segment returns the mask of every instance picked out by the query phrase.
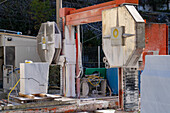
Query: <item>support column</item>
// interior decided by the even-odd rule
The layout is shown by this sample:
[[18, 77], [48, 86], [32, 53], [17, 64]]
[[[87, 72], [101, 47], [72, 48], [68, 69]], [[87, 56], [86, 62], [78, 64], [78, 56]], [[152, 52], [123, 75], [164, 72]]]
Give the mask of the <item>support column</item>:
[[100, 46], [98, 46], [98, 68], [100, 68]]
[[60, 22], [59, 9], [62, 8], [62, 0], [56, 0], [56, 22], [60, 30], [61, 30]]
[[118, 93], [119, 101], [119, 106], [123, 111], [123, 72], [122, 68], [119, 68], [118, 71], [118, 83], [119, 95]]
[[63, 93], [64, 97], [66, 94], [66, 69], [65, 64], [62, 68], [62, 81], [59, 81], [63, 83], [62, 87], [63, 85]]
[[80, 51], [79, 52], [80, 47], [79, 49], [80, 43], [80, 26], [75, 27], [77, 28], [76, 31], [77, 31], [76, 34], [76, 87], [77, 93], [77, 97], [80, 98], [80, 78], [79, 73], [80, 75], [79, 61], [80, 57], [79, 59], [80, 55], [79, 57]]
[[73, 97], [77, 96], [75, 94], [75, 70], [76, 60], [76, 56], [75, 52], [76, 54], [75, 39], [75, 28], [72, 26], [65, 26], [65, 38], [64, 51], [64, 55], [66, 59], [66, 83], [65, 96], [69, 97]]
[[138, 80], [138, 73], [137, 68], [128, 67], [124, 67], [123, 70], [123, 87], [124, 91], [123, 89], [124, 93], [123, 91], [124, 97], [124, 101], [123, 106], [124, 104], [124, 110], [127, 111], [137, 111], [139, 108], [139, 95]]

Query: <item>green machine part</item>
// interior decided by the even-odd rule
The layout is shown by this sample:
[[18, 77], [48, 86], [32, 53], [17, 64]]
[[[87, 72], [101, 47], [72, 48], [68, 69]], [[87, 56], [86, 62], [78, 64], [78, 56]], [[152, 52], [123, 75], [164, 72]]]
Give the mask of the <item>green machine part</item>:
[[90, 75], [95, 73], [93, 72], [99, 72], [100, 77], [104, 77], [102, 78], [106, 79], [106, 68], [86, 68], [85, 73], [85, 75]]

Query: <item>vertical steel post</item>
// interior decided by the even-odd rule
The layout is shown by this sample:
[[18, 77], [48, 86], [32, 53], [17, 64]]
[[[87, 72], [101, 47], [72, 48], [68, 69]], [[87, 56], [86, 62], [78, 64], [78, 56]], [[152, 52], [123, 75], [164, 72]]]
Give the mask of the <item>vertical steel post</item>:
[[81, 27], [81, 32], [82, 30], [81, 34], [82, 42], [82, 58], [81, 56], [82, 60], [82, 64], [84, 60], [84, 59], [83, 55], [84, 56], [83, 52], [84, 54], [83, 49], [84, 51], [83, 45], [84, 41], [83, 40], [83, 24]]
[[98, 46], [98, 68], [100, 68], [100, 46]]
[[79, 75], [80, 71], [79, 64], [79, 36], [77, 36], [81, 34], [79, 32], [81, 31], [79, 29], [81, 28], [78, 26], [77, 25], [76, 32], [77, 30], [76, 35], [76, 87], [77, 93], [77, 97], [80, 98], [80, 80]]
[[118, 83], [119, 95], [118, 93], [119, 101], [119, 106], [123, 111], [123, 71], [122, 73], [123, 69], [120, 67], [118, 71], [118, 81], [119, 85]]
[[56, 22], [60, 30], [61, 30], [60, 23], [59, 10], [61, 7], [62, 9], [62, 0], [56, 0]]
[[63, 82], [63, 95], [66, 96], [66, 68], [65, 64], [62, 68], [62, 81], [60, 82]]

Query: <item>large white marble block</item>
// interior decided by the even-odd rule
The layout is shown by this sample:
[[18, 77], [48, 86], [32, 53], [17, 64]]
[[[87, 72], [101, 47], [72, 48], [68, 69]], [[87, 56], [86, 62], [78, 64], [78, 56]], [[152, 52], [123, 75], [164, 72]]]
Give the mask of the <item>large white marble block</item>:
[[48, 83], [49, 67], [49, 63], [41, 63], [37, 62], [39, 63], [21, 63], [20, 66], [20, 92], [23, 94], [34, 94], [47, 93], [48, 87]]

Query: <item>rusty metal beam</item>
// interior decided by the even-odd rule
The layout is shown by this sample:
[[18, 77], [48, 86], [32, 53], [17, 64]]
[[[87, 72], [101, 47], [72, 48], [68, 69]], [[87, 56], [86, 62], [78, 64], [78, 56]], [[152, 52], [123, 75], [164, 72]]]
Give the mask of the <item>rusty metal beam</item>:
[[[134, 4], [138, 4], [138, 0], [114, 0], [116, 1], [112, 1], [100, 4], [87, 7], [75, 10], [76, 9], [69, 10], [66, 15], [65, 14], [61, 14], [62, 16], [64, 15], [66, 16], [66, 25], [76, 25], [74, 26], [78, 25], [85, 24], [89, 23], [98, 22], [102, 20], [102, 11], [107, 9], [111, 9], [112, 8], [117, 7], [121, 4], [129, 3]], [[63, 10], [65, 9], [61, 9], [62, 10], [61, 12], [65, 11]]]
[[139, 0], [114, 0], [117, 2], [115, 3], [119, 5], [122, 4], [127, 4], [125, 3], [130, 4], [136, 4], [136, 6], [139, 2]]
[[70, 11], [70, 15], [71, 14], [77, 13], [89, 10], [91, 10], [103, 7], [111, 5], [116, 5], [114, 4], [118, 5], [126, 3], [133, 4], [138, 4], [138, 0], [112, 0], [114, 1], [106, 2], [104, 3], [91, 6], [79, 9]]
[[78, 25], [90, 23], [94, 22], [98, 22], [102, 20], [102, 11], [107, 9], [111, 9], [112, 8], [117, 7], [116, 3], [115, 5], [111, 5], [95, 9], [91, 10], [89, 10], [82, 12], [71, 14], [66, 16], [66, 25]]
[[115, 0], [113, 1], [112, 1], [100, 4], [87, 7], [79, 9], [75, 10], [77, 9], [69, 8], [61, 8], [60, 11], [60, 17], [66, 17], [66, 24], [64, 25], [75, 25], [73, 26], [84, 24], [96, 22], [98, 22], [102, 20], [102, 11], [107, 9], [111, 9], [112, 8], [117, 7], [121, 4], [125, 4], [127, 3], [134, 4], [138, 4], [138, 0]]

